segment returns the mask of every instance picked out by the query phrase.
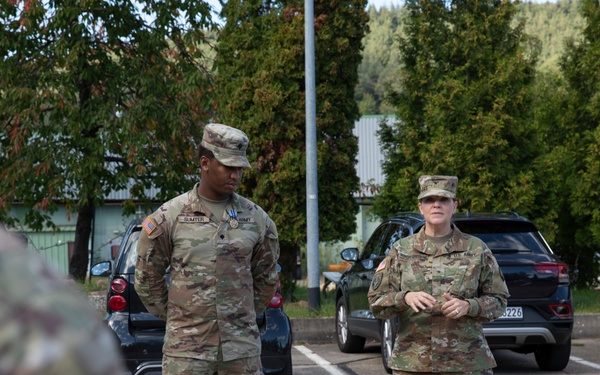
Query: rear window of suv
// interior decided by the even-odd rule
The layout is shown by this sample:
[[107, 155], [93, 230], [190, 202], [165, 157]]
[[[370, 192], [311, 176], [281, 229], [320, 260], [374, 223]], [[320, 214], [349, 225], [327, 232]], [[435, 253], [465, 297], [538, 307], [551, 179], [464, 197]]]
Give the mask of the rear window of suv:
[[516, 222], [497, 220], [499, 221], [456, 221], [455, 223], [462, 232], [476, 236], [486, 243], [489, 248], [495, 253], [502, 253], [506, 252], [519, 253], [531, 253], [546, 254], [550, 252], [545, 242], [534, 225], [527, 222]]
[[134, 273], [137, 259], [137, 246], [141, 231], [135, 229], [131, 234], [126, 245], [123, 255], [125, 258], [121, 260], [119, 273]]

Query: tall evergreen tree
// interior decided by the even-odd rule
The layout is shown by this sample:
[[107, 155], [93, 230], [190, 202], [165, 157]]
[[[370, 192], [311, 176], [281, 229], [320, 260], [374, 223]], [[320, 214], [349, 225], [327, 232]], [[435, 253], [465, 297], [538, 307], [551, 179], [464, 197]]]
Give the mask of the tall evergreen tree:
[[[269, 213], [278, 226], [281, 246], [281, 258], [287, 280], [291, 277], [297, 247], [306, 243], [306, 191], [304, 21], [304, 3], [300, 1], [253, 1], [230, 1], [224, 4], [222, 15], [226, 21], [219, 37], [216, 86], [220, 121], [240, 128], [250, 136], [252, 149], [251, 158], [255, 168], [245, 172], [241, 193], [252, 199]], [[366, 0], [316, 0], [314, 6], [318, 162], [319, 210], [319, 236], [321, 241], [344, 240], [354, 233], [357, 205], [351, 194], [360, 186], [355, 167], [358, 144], [351, 131], [360, 114], [354, 98], [354, 91], [358, 78], [357, 71], [361, 58], [361, 41], [367, 31], [368, 16], [365, 11]]]
[[597, 0], [583, 0], [581, 9], [586, 25], [583, 31], [583, 40], [570, 40], [560, 61], [560, 66], [567, 85], [567, 93], [563, 102], [559, 126], [555, 131], [560, 132], [560, 142], [553, 148], [549, 158], [558, 167], [553, 170], [563, 181], [556, 186], [560, 191], [561, 203], [557, 239], [561, 253], [577, 271], [577, 284], [581, 286], [596, 283], [598, 266], [594, 258], [600, 243], [600, 208], [595, 203], [600, 197], [600, 112], [600, 5]]
[[515, 210], [527, 215], [536, 199], [531, 165], [536, 155], [536, 136], [530, 118], [531, 93], [529, 89], [534, 78], [537, 46], [523, 31], [523, 23], [510, 26], [516, 11], [514, 2], [495, 0], [408, 0], [406, 24], [400, 42], [401, 73], [400, 77], [402, 89], [390, 93], [389, 100], [397, 109], [398, 122], [390, 126], [384, 126], [379, 135], [386, 158], [383, 168], [386, 178], [381, 194], [377, 197], [375, 207], [377, 213], [384, 216], [399, 210], [411, 210], [417, 207], [418, 176], [422, 174], [444, 174], [457, 175], [460, 179], [460, 196], [462, 200], [459, 209], [476, 211]]
[[[17, 201], [29, 209], [21, 224], [39, 230], [45, 226], [54, 227], [50, 216], [62, 203], [76, 218], [75, 248], [68, 272], [76, 279], [85, 279], [94, 210], [110, 192], [128, 188], [133, 199], [148, 201], [147, 188], [153, 185], [160, 188], [158, 199], [164, 200], [192, 185], [198, 156], [192, 142], [201, 138], [201, 123], [209, 116], [211, 78], [203, 64], [200, 46], [204, 40], [204, 31], [212, 25], [208, 3], [177, 0], [167, 2], [116, 0], [58, 0], [42, 1], [0, 0], [0, 59], [0, 207], [0, 220], [16, 225], [15, 218], [10, 215], [12, 205]], [[135, 208], [132, 199], [125, 204], [125, 213], [132, 213]]]

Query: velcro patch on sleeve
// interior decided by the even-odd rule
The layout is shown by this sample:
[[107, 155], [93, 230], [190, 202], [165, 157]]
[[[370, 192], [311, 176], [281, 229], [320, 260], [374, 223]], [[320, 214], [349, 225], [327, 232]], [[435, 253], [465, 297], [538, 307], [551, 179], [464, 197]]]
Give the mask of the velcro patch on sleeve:
[[376, 272], [380, 271], [385, 269], [387, 264], [387, 259], [384, 259], [379, 265], [377, 269], [376, 268]]
[[157, 226], [153, 219], [149, 216], [143, 221], [142, 226], [143, 228], [147, 234], [148, 235], [152, 234], [155, 230], [156, 230]]

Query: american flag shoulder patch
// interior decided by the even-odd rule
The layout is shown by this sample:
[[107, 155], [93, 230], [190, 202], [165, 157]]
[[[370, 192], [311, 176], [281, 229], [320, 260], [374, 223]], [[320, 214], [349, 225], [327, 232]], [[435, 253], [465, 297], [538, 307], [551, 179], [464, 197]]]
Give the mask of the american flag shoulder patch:
[[142, 226], [143, 228], [147, 234], [148, 235], [150, 235], [155, 229], [156, 231], [157, 226], [156, 224], [150, 216], [149, 216], [143, 221]]
[[380, 271], [384, 269], [385, 269], [385, 268], [387, 264], [387, 259], [384, 259], [379, 265], [377, 269], [376, 268], [376, 272]]

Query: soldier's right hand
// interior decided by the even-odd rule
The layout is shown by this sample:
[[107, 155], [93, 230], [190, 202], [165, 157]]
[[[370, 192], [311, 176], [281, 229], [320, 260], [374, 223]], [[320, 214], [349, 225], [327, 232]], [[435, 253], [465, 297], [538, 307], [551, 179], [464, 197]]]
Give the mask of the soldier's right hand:
[[435, 298], [429, 294], [425, 292], [407, 292], [404, 297], [405, 303], [410, 307], [417, 313], [421, 311], [426, 309], [431, 308], [436, 304]]

